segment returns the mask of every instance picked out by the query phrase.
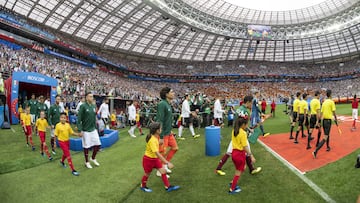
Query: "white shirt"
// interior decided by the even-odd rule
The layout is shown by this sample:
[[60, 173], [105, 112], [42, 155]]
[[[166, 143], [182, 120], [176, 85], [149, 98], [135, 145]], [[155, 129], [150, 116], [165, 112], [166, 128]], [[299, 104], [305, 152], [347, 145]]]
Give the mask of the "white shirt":
[[222, 110], [222, 107], [219, 99], [217, 99], [214, 104], [214, 118], [222, 118], [222, 117], [224, 110]]
[[190, 107], [189, 103], [187, 99], [185, 99], [182, 104], [181, 115], [183, 118], [189, 118], [190, 116], [191, 110], [190, 112]]
[[101, 116], [101, 118], [108, 118], [110, 117], [109, 106], [108, 104], [104, 103], [103, 102], [100, 106], [99, 111], [98, 109], [98, 114], [102, 115]]
[[65, 110], [64, 103], [62, 102], [59, 103], [60, 108], [60, 112], [64, 112]]
[[133, 104], [129, 106], [128, 109], [128, 116], [129, 116], [128, 120], [136, 120], [136, 109], [134, 105]]
[[78, 103], [75, 111], [76, 111], [77, 114], [80, 108], [80, 106], [84, 103], [82, 101], [78, 101], [80, 102]]
[[45, 100], [44, 104], [48, 107], [49, 110], [50, 108], [50, 101], [49, 100]]

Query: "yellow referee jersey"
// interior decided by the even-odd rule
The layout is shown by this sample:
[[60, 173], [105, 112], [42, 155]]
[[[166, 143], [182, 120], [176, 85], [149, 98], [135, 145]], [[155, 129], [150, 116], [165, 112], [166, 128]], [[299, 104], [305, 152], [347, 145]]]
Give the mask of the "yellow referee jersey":
[[310, 105], [311, 111], [311, 115], [317, 115], [317, 110], [320, 110], [320, 103], [319, 99], [315, 98], [311, 100]]
[[300, 101], [297, 97], [294, 101], [293, 106], [293, 112], [296, 112], [297, 114], [299, 106], [300, 102]]
[[332, 119], [333, 115], [333, 113], [336, 109], [334, 101], [330, 99], [326, 99], [323, 103], [322, 106], [321, 111], [323, 119]]
[[306, 100], [301, 100], [299, 104], [300, 109], [299, 114], [306, 114], [304, 113], [308, 112], [308, 104]]

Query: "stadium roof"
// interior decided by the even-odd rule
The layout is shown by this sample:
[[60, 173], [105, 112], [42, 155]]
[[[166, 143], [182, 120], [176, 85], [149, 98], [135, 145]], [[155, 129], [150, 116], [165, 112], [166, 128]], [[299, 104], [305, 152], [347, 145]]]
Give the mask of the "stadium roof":
[[[244, 8], [227, 2], [223, 0], [5, 0], [0, 3], [7, 8], [68, 35], [80, 41], [127, 54], [160, 58], [202, 61], [225, 60], [256, 60], [279, 61], [312, 61], [360, 54], [360, 0], [329, 0], [307, 7], [284, 11], [267, 11]], [[272, 26], [273, 38], [269, 40], [256, 40], [246, 36], [248, 24], [259, 24]]]
[[333, 15], [352, 6], [358, 0], [302, 0], [298, 1], [278, 0], [256, 0], [250, 1], [228, 0], [183, 0], [188, 4], [197, 9], [211, 15], [229, 20], [255, 24], [268, 24], [272, 25], [300, 23], [312, 21]]

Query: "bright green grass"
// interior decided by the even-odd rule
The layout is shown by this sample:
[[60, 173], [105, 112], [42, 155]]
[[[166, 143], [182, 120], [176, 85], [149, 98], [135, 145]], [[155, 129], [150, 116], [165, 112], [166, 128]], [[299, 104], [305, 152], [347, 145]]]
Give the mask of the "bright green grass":
[[[234, 167], [230, 159], [223, 168], [228, 174], [222, 177], [214, 174], [214, 170], [220, 157], [205, 157], [205, 150], [204, 129], [198, 131], [202, 136], [195, 140], [189, 137], [185, 140], [177, 142], [180, 149], [173, 160], [175, 166], [169, 182], [182, 186], [180, 190], [168, 194], [164, 190], [161, 179], [155, 176], [155, 171], [149, 178], [148, 185], [154, 192], [150, 194], [140, 191], [138, 187], [143, 173], [141, 162], [145, 146], [144, 137], [130, 138], [125, 130], [120, 130], [120, 140], [110, 148], [100, 152], [97, 158], [102, 166], [91, 169], [85, 169], [83, 154], [78, 152], [72, 152], [73, 161], [76, 169], [81, 173], [79, 177], [72, 176], [69, 168], [63, 169], [59, 164], [61, 153], [59, 149], [52, 162], [40, 156], [38, 148], [39, 138], [34, 138], [37, 148], [35, 153], [25, 146], [25, 139], [19, 126], [11, 126], [16, 130], [16, 134], [9, 130], [0, 130], [0, 152], [1, 156], [0, 165], [0, 195], [2, 202], [170, 202], [266, 202], [324, 202], [320, 196], [316, 193], [262, 147], [258, 144], [253, 145], [252, 149], [257, 159], [256, 166], [261, 166], [264, 171], [254, 176], [249, 175], [247, 170], [240, 179], [239, 184], [243, 190], [239, 195], [227, 195], [228, 185], [233, 176]], [[305, 175], [317, 184], [334, 199], [339, 202], [354, 202], [360, 190], [359, 185], [355, 181], [360, 171], [354, 169], [355, 158], [359, 150], [337, 162]], [[279, 106], [276, 117], [266, 120], [265, 129], [272, 133], [288, 132], [289, 128], [289, 121], [282, 111], [284, 106]], [[221, 154], [225, 151], [230, 139], [230, 129], [225, 127], [222, 131]], [[337, 106], [339, 111], [347, 112], [346, 106]], [[189, 134], [187, 129], [185, 136]]]

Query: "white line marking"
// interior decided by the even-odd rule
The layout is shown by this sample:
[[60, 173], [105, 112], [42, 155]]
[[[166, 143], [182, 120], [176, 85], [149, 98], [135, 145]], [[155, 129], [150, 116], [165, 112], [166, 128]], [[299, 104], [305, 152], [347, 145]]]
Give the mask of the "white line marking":
[[293, 172], [311, 188], [316, 192], [327, 202], [335, 203], [337, 201], [335, 201], [325, 192], [318, 186], [308, 178], [305, 176], [303, 175], [306, 173], [302, 172], [291, 164], [277, 153], [265, 144], [260, 140], [257, 141], [269, 152], [281, 162], [286, 166]]
[[17, 132], [11, 127], [12, 132], [15, 133]]

